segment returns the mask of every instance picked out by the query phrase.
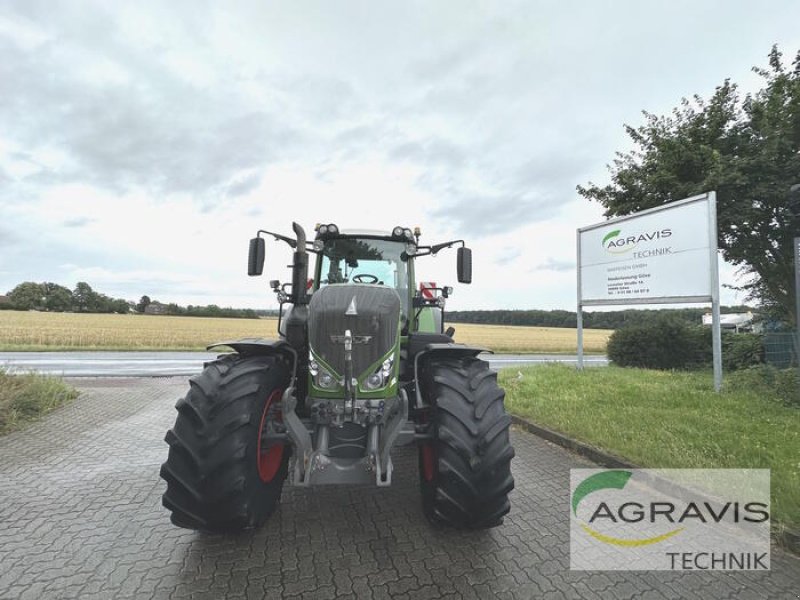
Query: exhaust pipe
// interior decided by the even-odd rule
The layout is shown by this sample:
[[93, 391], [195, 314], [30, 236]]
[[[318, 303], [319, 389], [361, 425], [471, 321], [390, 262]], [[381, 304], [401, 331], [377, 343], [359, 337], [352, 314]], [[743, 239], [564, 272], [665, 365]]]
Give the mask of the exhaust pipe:
[[294, 262], [292, 266], [292, 297], [291, 302], [296, 305], [303, 305], [308, 304], [307, 286], [308, 274], [308, 255], [306, 251], [306, 235], [302, 227], [297, 223], [293, 221], [293, 228], [297, 238], [297, 245], [294, 254]]

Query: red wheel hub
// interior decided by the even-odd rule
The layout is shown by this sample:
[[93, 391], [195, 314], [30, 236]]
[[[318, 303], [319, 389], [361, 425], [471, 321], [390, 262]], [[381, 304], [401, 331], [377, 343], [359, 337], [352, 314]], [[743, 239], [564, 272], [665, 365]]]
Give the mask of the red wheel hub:
[[435, 455], [433, 445], [429, 443], [426, 443], [421, 446], [422, 458], [422, 473], [423, 477], [426, 481], [430, 481], [433, 479], [435, 467]]
[[[267, 417], [274, 402], [282, 397], [282, 390], [274, 390], [267, 400], [264, 407], [258, 430], [257, 457], [257, 466], [260, 479], [264, 482], [270, 482], [276, 475], [281, 465], [284, 451], [284, 444], [275, 444], [267, 448], [262, 448], [262, 435], [269, 424]], [[275, 420], [281, 420], [281, 416], [278, 413]]]

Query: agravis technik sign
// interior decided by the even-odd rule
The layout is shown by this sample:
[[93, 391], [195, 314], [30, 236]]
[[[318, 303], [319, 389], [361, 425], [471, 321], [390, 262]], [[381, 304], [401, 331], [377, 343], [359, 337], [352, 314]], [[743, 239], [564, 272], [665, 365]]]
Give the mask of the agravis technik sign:
[[712, 195], [703, 195], [633, 215], [585, 227], [579, 230], [579, 252], [580, 298], [582, 305], [656, 302], [663, 299], [689, 298], [688, 301], [712, 298], [712, 258], [716, 258], [715, 208]]
[[770, 472], [766, 469], [571, 469], [570, 474], [570, 521], [570, 567], [575, 570], [770, 570]]

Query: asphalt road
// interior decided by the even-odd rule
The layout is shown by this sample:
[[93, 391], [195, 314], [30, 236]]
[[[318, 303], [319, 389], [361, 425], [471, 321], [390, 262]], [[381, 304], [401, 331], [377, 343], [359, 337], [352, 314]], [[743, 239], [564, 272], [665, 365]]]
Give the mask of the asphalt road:
[[460, 532], [428, 526], [421, 512], [416, 453], [412, 447], [394, 452], [396, 469], [393, 485], [387, 488], [336, 486], [306, 489], [285, 487], [279, 509], [261, 529], [233, 536], [207, 535], [173, 527], [160, 501], [165, 485], [157, 473], [168, 452], [163, 435], [175, 420], [174, 401], [186, 391], [186, 378], [149, 378], [75, 379], [82, 396], [24, 430], [0, 438], [0, 598], [17, 600], [172, 599], [314, 598], [319, 599], [595, 599], [795, 599], [800, 588], [800, 560], [773, 547], [770, 572], [644, 572], [570, 571], [569, 566], [569, 468], [594, 466], [586, 460], [524, 432], [513, 431], [515, 489], [511, 494], [512, 510], [501, 527], [481, 532]]
[[[75, 377], [94, 376], [188, 376], [201, 371], [204, 362], [214, 359], [218, 353], [194, 352], [0, 352], [0, 367], [6, 367], [21, 371], [35, 371], [47, 374]], [[577, 358], [573, 355], [527, 355], [483, 354], [494, 369], [552, 362], [560, 362], [570, 364], [577, 364]], [[585, 358], [586, 366], [604, 366], [608, 364], [607, 357], [593, 355]]]

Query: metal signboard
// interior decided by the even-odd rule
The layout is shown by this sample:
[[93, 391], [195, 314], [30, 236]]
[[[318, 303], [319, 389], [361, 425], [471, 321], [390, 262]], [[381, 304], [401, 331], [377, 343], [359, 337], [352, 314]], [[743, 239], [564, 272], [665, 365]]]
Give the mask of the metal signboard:
[[713, 217], [709, 194], [699, 198], [677, 202], [652, 210], [579, 229], [581, 300], [583, 305], [647, 303], [710, 301], [712, 296], [711, 263], [716, 257], [716, 233], [711, 224]]
[[582, 334], [582, 309], [586, 306], [708, 302], [712, 303], [715, 388], [721, 387], [721, 342], [719, 308], [719, 286], [717, 244], [716, 193], [711, 192], [629, 215], [577, 229], [578, 297], [578, 363], [582, 366], [583, 351]]

